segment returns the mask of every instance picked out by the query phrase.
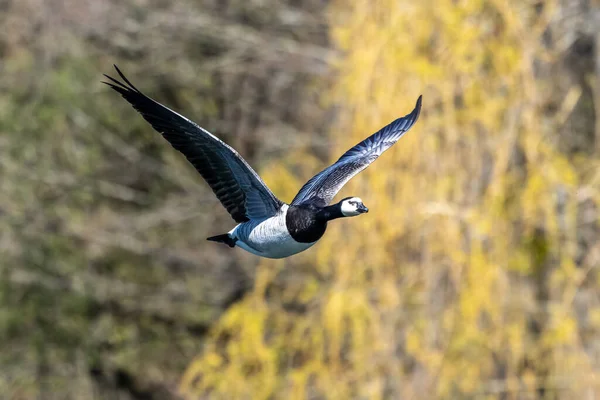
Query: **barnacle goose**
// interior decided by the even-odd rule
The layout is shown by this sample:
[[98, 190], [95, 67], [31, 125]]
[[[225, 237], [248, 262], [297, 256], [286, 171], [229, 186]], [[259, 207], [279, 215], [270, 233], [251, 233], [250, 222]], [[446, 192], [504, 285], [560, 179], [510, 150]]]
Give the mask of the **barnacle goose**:
[[182, 153], [204, 178], [222, 204], [238, 224], [228, 233], [211, 237], [207, 240], [224, 243], [231, 247], [237, 246], [256, 255], [269, 258], [284, 258], [308, 249], [322, 237], [329, 221], [339, 218], [355, 216], [369, 212], [359, 197], [348, 197], [332, 205], [328, 205], [341, 188], [354, 176], [366, 168], [397, 141], [412, 127], [419, 117], [422, 97], [418, 98], [414, 110], [409, 114], [394, 121], [347, 151], [336, 162], [313, 177], [303, 186], [290, 204], [286, 204], [277, 198], [245, 160], [231, 147], [195, 123], [146, 96], [133, 85], [115, 65], [115, 69], [125, 83], [104, 74], [110, 82], [103, 82], [119, 93], [127, 101], [176, 149]]

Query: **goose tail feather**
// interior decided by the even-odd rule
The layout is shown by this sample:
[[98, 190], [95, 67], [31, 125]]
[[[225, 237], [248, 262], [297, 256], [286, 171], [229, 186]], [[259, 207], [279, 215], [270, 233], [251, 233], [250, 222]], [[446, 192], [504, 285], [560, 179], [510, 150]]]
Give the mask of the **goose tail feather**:
[[227, 244], [228, 246], [232, 248], [234, 247], [237, 240], [229, 236], [229, 234], [222, 234], [220, 235], [213, 236], [206, 239], [209, 241], [213, 241], [215, 242]]

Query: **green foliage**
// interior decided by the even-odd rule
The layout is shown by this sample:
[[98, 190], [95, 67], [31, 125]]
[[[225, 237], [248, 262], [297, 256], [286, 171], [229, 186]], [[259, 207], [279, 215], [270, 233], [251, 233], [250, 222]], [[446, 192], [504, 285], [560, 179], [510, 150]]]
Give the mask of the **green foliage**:
[[[322, 110], [303, 99], [313, 97], [305, 82], [316, 73], [310, 51], [324, 52], [319, 5], [308, 1], [291, 9], [287, 3], [269, 4], [271, 23], [259, 30], [254, 27], [263, 23], [257, 5], [214, 2], [56, 1], [27, 0], [1, 3], [0, 64], [0, 337], [0, 395], [2, 399], [175, 398], [175, 384], [190, 359], [200, 350], [207, 327], [246, 290], [255, 262], [207, 242], [205, 238], [231, 229], [232, 221], [189, 163], [166, 143], [122, 98], [101, 83], [103, 73], [114, 75], [114, 62], [146, 93], [195, 120], [239, 149], [255, 167], [266, 155], [281, 152], [280, 131], [317, 130], [323, 121]], [[297, 22], [303, 29], [291, 35]]]

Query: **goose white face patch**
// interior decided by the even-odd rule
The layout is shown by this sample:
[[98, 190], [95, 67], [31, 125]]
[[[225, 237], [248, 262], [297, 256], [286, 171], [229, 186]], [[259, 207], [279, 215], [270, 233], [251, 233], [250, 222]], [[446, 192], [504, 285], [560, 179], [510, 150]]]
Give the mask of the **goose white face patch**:
[[362, 201], [359, 197], [353, 197], [342, 201], [341, 207], [341, 211], [343, 215], [347, 217], [360, 215], [365, 212], [366, 208]]

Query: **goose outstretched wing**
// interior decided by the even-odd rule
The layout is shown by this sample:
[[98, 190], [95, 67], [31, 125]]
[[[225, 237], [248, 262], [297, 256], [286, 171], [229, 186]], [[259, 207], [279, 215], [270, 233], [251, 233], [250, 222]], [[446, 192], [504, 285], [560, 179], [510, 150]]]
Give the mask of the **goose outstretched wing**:
[[418, 118], [421, 110], [422, 96], [419, 96], [414, 109], [411, 113], [394, 121], [347, 151], [332, 165], [322, 171], [309, 180], [301, 189], [294, 199], [291, 204], [296, 205], [303, 203], [311, 203], [323, 206], [328, 205], [343, 186], [354, 176], [366, 168], [384, 152], [394, 144], [414, 125]]
[[103, 82], [116, 91], [136, 109], [142, 116], [157, 131], [176, 149], [181, 152], [203, 177], [221, 202], [236, 222], [244, 222], [250, 219], [260, 219], [275, 215], [283, 203], [272, 193], [259, 176], [235, 150], [209, 132], [190, 120], [155, 101], [145, 95], [132, 85], [119, 69], [115, 66], [117, 72], [125, 83], [106, 75], [110, 82]]

